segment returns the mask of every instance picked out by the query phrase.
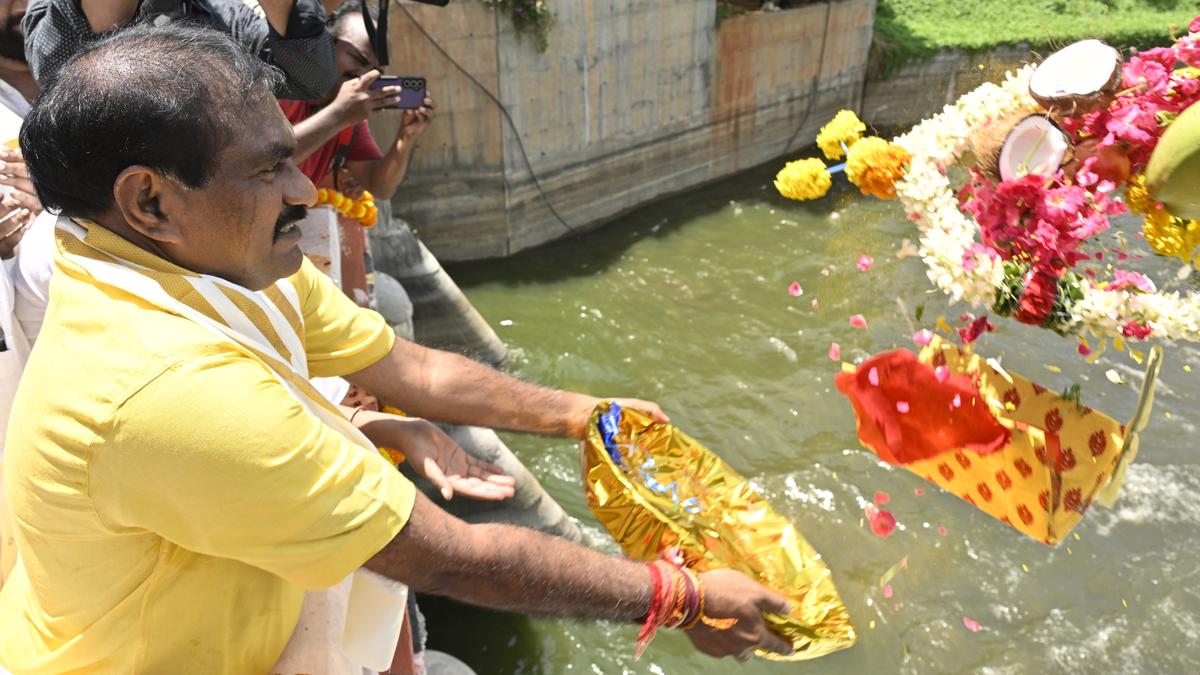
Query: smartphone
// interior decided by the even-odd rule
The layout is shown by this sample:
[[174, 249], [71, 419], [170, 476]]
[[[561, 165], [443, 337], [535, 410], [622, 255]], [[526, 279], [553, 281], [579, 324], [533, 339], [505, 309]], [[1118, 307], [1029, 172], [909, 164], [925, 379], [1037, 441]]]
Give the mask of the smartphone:
[[386, 107], [396, 109], [417, 109], [423, 106], [426, 96], [426, 81], [424, 77], [408, 76], [396, 76], [382, 75], [370, 85], [370, 89], [377, 90], [386, 87], [397, 86], [401, 87], [400, 99], [398, 104]]

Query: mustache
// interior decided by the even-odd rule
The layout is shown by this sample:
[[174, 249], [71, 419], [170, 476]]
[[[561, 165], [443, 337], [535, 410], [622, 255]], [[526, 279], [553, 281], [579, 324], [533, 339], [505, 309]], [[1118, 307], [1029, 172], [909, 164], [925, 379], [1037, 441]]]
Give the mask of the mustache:
[[279, 230], [291, 223], [299, 221], [306, 217], [308, 209], [301, 205], [288, 205], [280, 214], [276, 222], [274, 239], [277, 239]]

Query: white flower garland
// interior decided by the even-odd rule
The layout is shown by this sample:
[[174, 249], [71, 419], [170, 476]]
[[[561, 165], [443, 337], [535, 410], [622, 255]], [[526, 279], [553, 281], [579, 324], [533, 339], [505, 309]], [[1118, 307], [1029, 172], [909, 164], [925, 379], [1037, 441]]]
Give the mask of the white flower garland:
[[[961, 211], [946, 169], [957, 162], [967, 147], [970, 133], [981, 124], [1024, 110], [1034, 111], [1038, 106], [1028, 92], [1028, 83], [1035, 67], [1028, 65], [1014, 74], [1009, 72], [1003, 84], [986, 83], [893, 141], [912, 155], [906, 175], [896, 184], [897, 193], [911, 219], [919, 226], [922, 254], [932, 283], [956, 300], [965, 300], [973, 306], [994, 306], [997, 290], [1005, 279], [1004, 263], [981, 251], [967, 253], [975, 243], [979, 225]], [[1200, 341], [1200, 295], [1192, 293], [1182, 298], [1179, 293], [1146, 293], [1130, 289], [1108, 290], [1084, 278], [1078, 283], [1083, 296], [1072, 305], [1070, 320], [1061, 328], [1066, 332], [1089, 332], [1097, 336], [1123, 337], [1122, 327], [1132, 321], [1148, 325], [1157, 339]], [[963, 260], [974, 260], [973, 268], [968, 270]]]

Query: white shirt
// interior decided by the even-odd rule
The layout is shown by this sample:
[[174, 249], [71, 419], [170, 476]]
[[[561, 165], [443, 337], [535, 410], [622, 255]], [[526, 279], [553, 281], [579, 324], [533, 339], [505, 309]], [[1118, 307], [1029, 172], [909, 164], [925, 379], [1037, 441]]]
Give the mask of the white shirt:
[[[29, 352], [29, 347], [23, 333], [14, 318], [14, 288], [10, 275], [12, 266], [9, 260], [0, 271], [0, 329], [3, 335], [3, 348], [0, 352], [0, 461], [3, 457], [3, 440], [12, 403], [24, 364]], [[0, 80], [0, 146], [9, 145], [18, 137], [21, 123], [30, 106], [14, 88]], [[12, 228], [10, 223], [0, 224], [0, 230], [6, 227]]]

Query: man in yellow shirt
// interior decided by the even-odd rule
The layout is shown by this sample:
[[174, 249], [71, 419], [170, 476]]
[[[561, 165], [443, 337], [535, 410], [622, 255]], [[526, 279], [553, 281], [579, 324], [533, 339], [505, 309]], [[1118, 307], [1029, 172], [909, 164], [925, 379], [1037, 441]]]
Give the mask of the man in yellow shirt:
[[[307, 385], [308, 376], [344, 376], [419, 417], [579, 437], [598, 398], [529, 385], [460, 357], [396, 340], [379, 315], [355, 307], [300, 255], [295, 225], [316, 192], [293, 163], [294, 135], [270, 93], [279, 76], [213, 30], [173, 26], [129, 28], [82, 51], [43, 93], [22, 130], [22, 147], [43, 204], [61, 211], [48, 317], [19, 388], [8, 435], [5, 480], [21, 560], [0, 593], [0, 664], [15, 672], [268, 673], [293, 633], [305, 591], [333, 586], [362, 566], [422, 591], [507, 610], [631, 621], [648, 614], [660, 578], [645, 565], [610, 557], [535, 532], [508, 526], [466, 524], [439, 510], [370, 447], [370, 423], [359, 432]], [[787, 653], [790, 645], [764, 627], [762, 611], [786, 611], [785, 599], [730, 570], [699, 575], [708, 599], [698, 615], [737, 621], [699, 623], [687, 632], [698, 649], [714, 655], [743, 655], [758, 645]], [[662, 417], [653, 403], [624, 401]]]

